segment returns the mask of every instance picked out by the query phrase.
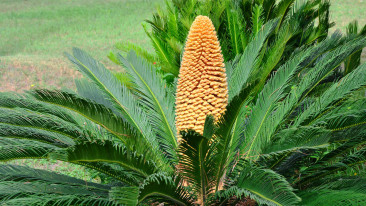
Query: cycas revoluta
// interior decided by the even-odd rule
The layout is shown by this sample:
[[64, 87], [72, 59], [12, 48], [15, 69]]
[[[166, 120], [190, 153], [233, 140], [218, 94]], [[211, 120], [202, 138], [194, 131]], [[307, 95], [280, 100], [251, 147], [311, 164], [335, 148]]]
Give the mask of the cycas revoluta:
[[[68, 56], [85, 78], [76, 82], [77, 92], [41, 89], [29, 91], [25, 94], [0, 93], [0, 161], [7, 161], [17, 159], [54, 159], [80, 165], [110, 177], [110, 181], [94, 183], [55, 173], [17, 165], [0, 164], [0, 202], [5, 205], [139, 205], [158, 202], [168, 205], [231, 205], [255, 202], [260, 205], [364, 205], [366, 201], [365, 175], [349, 175], [349, 170], [358, 169], [358, 174], [365, 174], [361, 167], [366, 161], [365, 140], [366, 98], [353, 95], [366, 85], [366, 64], [363, 64], [315, 95], [311, 95], [320, 83], [337, 69], [338, 65], [355, 52], [366, 46], [366, 39], [362, 36], [355, 39], [343, 38], [337, 33], [317, 45], [296, 50], [266, 82], [257, 75], [267, 68], [257, 65], [264, 55], [277, 55], [266, 50], [267, 42], [277, 25], [274, 21], [266, 24], [247, 45], [242, 54], [236, 61], [225, 63], [228, 83], [228, 103], [225, 113], [217, 121], [210, 115], [206, 117], [202, 134], [193, 130], [179, 131], [181, 140], [178, 145], [175, 123], [175, 83], [170, 85], [160, 78], [153, 66], [132, 52], [125, 57], [117, 56], [129, 75], [132, 84], [127, 88], [118, 76], [110, 72], [101, 64], [79, 49], [75, 49]], [[210, 22], [204, 17], [198, 17], [206, 22]], [[222, 61], [216, 65], [221, 68]]]

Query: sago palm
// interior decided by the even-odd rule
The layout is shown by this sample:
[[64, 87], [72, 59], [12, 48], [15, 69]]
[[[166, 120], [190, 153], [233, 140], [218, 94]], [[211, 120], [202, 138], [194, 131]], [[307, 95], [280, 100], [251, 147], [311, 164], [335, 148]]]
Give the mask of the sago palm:
[[89, 182], [52, 172], [16, 165], [4, 164], [0, 166], [0, 199], [2, 205], [139, 205], [163, 203], [167, 205], [255, 205], [364, 205], [366, 201], [365, 176], [349, 176], [347, 171], [361, 166], [366, 160], [365, 142], [366, 98], [353, 97], [354, 92], [362, 90], [366, 83], [366, 65], [364, 64], [316, 95], [310, 95], [346, 58], [366, 46], [366, 39], [361, 37], [350, 40], [335, 34], [317, 45], [298, 50], [262, 85], [260, 61], [267, 40], [276, 27], [276, 22], [268, 22], [246, 47], [243, 53], [237, 61], [224, 63], [212, 22], [206, 17], [200, 16], [193, 22], [186, 46], [179, 80], [170, 85], [160, 78], [153, 66], [132, 52], [125, 57], [118, 56], [119, 60], [127, 71], [133, 84], [127, 88], [118, 77], [81, 50], [75, 49], [68, 56], [86, 78], [76, 81], [77, 92], [41, 89], [29, 91], [25, 94], [2, 93], [0, 97], [0, 160], [5, 161], [17, 159], [53, 159], [80, 165], [110, 177], [108, 182]]

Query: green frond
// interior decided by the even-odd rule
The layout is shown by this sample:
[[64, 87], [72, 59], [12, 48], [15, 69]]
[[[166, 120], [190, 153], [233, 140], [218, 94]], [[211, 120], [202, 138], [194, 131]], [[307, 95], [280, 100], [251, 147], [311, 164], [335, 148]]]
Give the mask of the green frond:
[[80, 162], [73, 162], [73, 164], [81, 165], [85, 167], [99, 172], [108, 176], [109, 177], [121, 182], [122, 183], [129, 186], [138, 186], [143, 180], [143, 178], [138, 175], [134, 172], [125, 168], [124, 168], [119, 165], [114, 163], [96, 162], [82, 162], [78, 161]]
[[173, 75], [177, 76], [179, 72], [180, 61], [180, 57], [179, 59], [176, 54], [175, 56], [173, 51], [172, 53], [167, 45], [167, 42], [157, 36], [152, 34], [148, 32], [146, 26], [144, 26], [145, 32], [147, 34], [151, 41], [157, 56], [158, 56], [160, 61], [159, 64], [162, 65], [162, 68], [165, 72], [175, 74]]
[[[112, 142], [106, 141], [104, 142], [94, 142], [96, 143], [88, 142], [77, 144], [69, 149], [52, 154], [52, 158], [54, 158], [74, 163], [78, 163], [79, 162], [84, 163], [97, 162], [114, 163], [134, 172], [142, 177], [146, 177], [156, 172], [158, 168], [151, 160], [147, 160], [146, 157], [141, 154], [137, 154], [133, 151], [131, 151], [125, 147], [117, 145], [114, 145]], [[149, 152], [150, 151], [145, 151], [147, 157]]]
[[319, 60], [314, 68], [310, 69], [301, 80], [297, 87], [304, 89], [298, 90], [297, 94], [301, 96], [303, 100], [317, 85], [334, 71], [344, 59], [353, 53], [365, 47], [366, 45], [366, 38], [358, 38], [347, 42], [339, 46], [333, 50], [327, 53]]
[[328, 146], [328, 143], [331, 136], [331, 131], [320, 127], [306, 127], [301, 127], [297, 128], [295, 127], [282, 130], [273, 137], [273, 143], [261, 151], [261, 155], [265, 155], [267, 154], [271, 155], [273, 154], [280, 153], [288, 151], [294, 151], [302, 149], [315, 149], [322, 148]]
[[[276, 117], [270, 122], [272, 113], [277, 109], [278, 103], [286, 94], [286, 89], [289, 85], [289, 83], [298, 70], [299, 65], [311, 54], [311, 50], [308, 50], [296, 56], [280, 68], [276, 73], [267, 83], [262, 90], [258, 95], [255, 105], [253, 107], [251, 116], [248, 125], [245, 129], [245, 141], [241, 147], [241, 154], [245, 154], [250, 157], [255, 156], [261, 151], [261, 147], [268, 143], [271, 135], [274, 131], [276, 127], [274, 127], [273, 121], [281, 121], [281, 118]], [[282, 115], [286, 113], [282, 112], [277, 115]]]
[[28, 95], [23, 94], [19, 94], [8, 92], [10, 93], [0, 93], [0, 108], [16, 109], [19, 108], [25, 109], [30, 112], [46, 114], [55, 116], [62, 119], [63, 120], [72, 123], [77, 124], [77, 122], [71, 113], [67, 111], [53, 107], [52, 105], [45, 104], [41, 102], [37, 101], [33, 99]]
[[58, 149], [58, 147], [57, 147], [39, 142], [30, 140], [17, 139], [13, 139], [0, 137], [0, 161], [8, 161], [18, 159], [37, 159], [48, 158], [49, 153], [54, 151]]
[[257, 58], [267, 38], [273, 30], [276, 25], [276, 21], [272, 21], [267, 23], [264, 27], [256, 36], [247, 46], [244, 51], [237, 64], [233, 69], [232, 74], [228, 78], [229, 102], [237, 95], [239, 94], [243, 87], [245, 87], [250, 76], [258, 60]]
[[193, 201], [192, 200], [187, 191], [181, 184], [181, 180], [179, 176], [174, 178], [161, 173], [150, 175], [140, 187], [139, 202], [141, 203], [145, 202], [151, 198], [156, 201], [156, 200], [160, 200], [168, 203], [180, 205], [191, 205]]
[[[155, 55], [151, 53], [139, 46], [130, 42], [120, 42], [115, 44], [115, 47], [119, 50], [125, 53], [127, 53], [131, 51], [131, 50], [135, 51], [138, 56], [142, 57], [146, 60], [151, 63], [156, 62], [157, 60]], [[119, 64], [118, 58], [114, 58], [116, 60], [117, 60], [117, 64]], [[114, 57], [118, 56], [115, 54], [114, 54]]]
[[39, 141], [40, 142], [50, 144], [54, 146], [61, 147], [61, 148], [68, 147], [74, 144], [74, 141], [69, 137], [59, 133], [41, 129], [29, 127], [17, 126], [6, 124], [4, 124], [0, 123], [0, 136], [4, 138], [24, 139], [29, 140]]
[[72, 124], [54, 116], [43, 115], [38, 113], [31, 113], [26, 110], [22, 109], [13, 110], [13, 109], [0, 109], [0, 124], [4, 127], [8, 126], [15, 129], [13, 132], [21, 132], [22, 128], [29, 128], [29, 130], [33, 129], [33, 131], [37, 131], [45, 133], [49, 132], [52, 133], [57, 133], [61, 139], [54, 141], [59, 141], [65, 144], [72, 144], [74, 139], [83, 138], [84, 133], [82, 129], [78, 126], [74, 124]]
[[108, 200], [108, 198], [102, 198], [97, 196], [77, 195], [70, 195], [48, 194], [43, 194], [41, 195], [26, 195], [26, 196], [8, 200], [4, 201], [3, 203], [8, 206], [31, 205], [45, 205], [50, 204], [59, 206], [68, 205], [89, 205], [112, 206], [116, 206], [118, 205]]
[[324, 179], [324, 182], [321, 182], [318, 186], [310, 188], [315, 191], [325, 189], [336, 190], [351, 190], [357, 192], [361, 192], [366, 193], [366, 181], [365, 177], [361, 176], [338, 176], [340, 177], [330, 178]]
[[[285, 98], [280, 104], [271, 106], [276, 106], [276, 112], [272, 113], [269, 113], [271, 117], [268, 121], [262, 120], [264, 124], [262, 128], [267, 130], [264, 133], [265, 139], [268, 139], [272, 133], [278, 130], [278, 126], [282, 124], [287, 117], [294, 111], [316, 85], [318, 85], [320, 81], [331, 73], [339, 63], [341, 63], [343, 57], [351, 53], [359, 47], [363, 48], [364, 42], [355, 42], [355, 40], [351, 46], [341, 46], [327, 53], [319, 60], [314, 68], [310, 69], [306, 75], [297, 83], [291, 86], [291, 90], [285, 90], [285, 92], [289, 92]], [[309, 64], [309, 59], [311, 63], [314, 58], [318, 58], [317, 55], [321, 54], [328, 49], [333, 47], [334, 39], [333, 37], [323, 41], [317, 46], [308, 50], [303, 54], [307, 54], [310, 56], [301, 56], [302, 51], [284, 65], [284, 69], [292, 64], [298, 67], [294, 72], [304, 71], [304, 70]], [[263, 101], [269, 104], [268, 99], [269, 94], [272, 100], [274, 94], [278, 94], [280, 90], [274, 90], [277, 88], [285, 89], [282, 87], [271, 88], [273, 87], [269, 84], [282, 69], [280, 68], [276, 74], [265, 86], [262, 91], [262, 94], [268, 86], [274, 93], [270, 92], [266, 95], [266, 99], [261, 99], [257, 100], [257, 104]], [[259, 118], [258, 113], [257, 115], [253, 109], [253, 118]], [[254, 127], [260, 124], [249, 124]], [[298, 62], [294, 61], [296, 58], [300, 58]], [[339, 38], [335, 37], [335, 41], [339, 41]], [[258, 111], [263, 113], [263, 109]], [[302, 110], [300, 106], [300, 111]]]
[[137, 187], [112, 187], [110, 191], [109, 192], [109, 199], [119, 204], [129, 206], [134, 206], [138, 205], [139, 188]]
[[284, 23], [280, 28], [273, 43], [268, 48], [266, 53], [264, 54], [263, 61], [260, 65], [259, 68], [257, 68], [255, 72], [255, 76], [261, 80], [259, 87], [263, 87], [261, 86], [265, 84], [265, 81], [272, 71], [274, 70], [281, 59], [284, 52], [287, 44], [289, 40], [293, 37], [294, 33], [297, 29], [298, 26], [295, 21], [291, 19], [289, 22], [284, 22]]
[[157, 159], [160, 164], [164, 164], [164, 158], [161, 155], [159, 147], [158, 142], [153, 134], [151, 125], [150, 125], [146, 115], [139, 106], [138, 101], [124, 85], [122, 85], [116, 77], [100, 63], [95, 60], [84, 52], [78, 49], [74, 48], [73, 51], [73, 55], [67, 54], [68, 57], [88, 79], [98, 86], [100, 90], [104, 93], [104, 97], [109, 100], [125, 119], [134, 127], [141, 137], [141, 141], [145, 141], [145, 146], [149, 147], [151, 151], [156, 157], [160, 156], [162, 157]]
[[295, 1], [296, 0], [281, 0], [276, 6], [273, 12], [274, 15], [276, 15], [276, 17], [280, 17], [281, 19], [279, 25], [277, 27], [277, 31], [280, 27], [280, 26], [285, 19], [287, 12], [289, 12], [291, 8]]
[[[344, 74], [347, 74], [351, 72], [359, 66], [361, 62], [361, 58], [362, 50], [361, 50], [357, 52], [356, 52], [348, 57], [344, 63]], [[346, 29], [347, 35], [348, 37], [352, 37], [361, 35], [365, 35], [366, 33], [366, 28], [365, 30], [365, 31], [360, 31], [362, 32], [358, 33], [358, 22], [356, 21], [350, 22]]]
[[[300, 97], [296, 92], [301, 91], [307, 87], [304, 87], [299, 89], [294, 84], [291, 88], [289, 88], [297, 78], [295, 74], [303, 70], [321, 54], [333, 48], [334, 46], [340, 39], [340, 35], [336, 35], [323, 41], [316, 46], [305, 49], [300, 52], [298, 52], [279, 68], [275, 74], [266, 84], [259, 95], [256, 104], [260, 105], [263, 100], [265, 103], [274, 108], [269, 108], [268, 113], [262, 118], [263, 125], [256, 130], [262, 139], [269, 141], [272, 135], [278, 130], [280, 125], [285, 122], [286, 119], [292, 112], [297, 105]], [[251, 115], [254, 119], [259, 118], [254, 107]], [[260, 124], [250, 124], [250, 127], [256, 127]], [[264, 111], [258, 108], [258, 113], [263, 112]], [[277, 100], [277, 102], [268, 103], [272, 100]], [[280, 95], [276, 98], [274, 95]], [[255, 120], [250, 120], [251, 123]], [[273, 84], [279, 84], [276, 86]]]
[[236, 178], [237, 184], [236, 182], [235, 187], [239, 188], [243, 194], [257, 201], [261, 205], [295, 205], [300, 202], [301, 199], [293, 192], [293, 189], [284, 177], [271, 170], [258, 167], [248, 163], [242, 162], [237, 171], [240, 171], [240, 175]]
[[[307, 45], [316, 43], [316, 41], [323, 41], [327, 37], [329, 28], [331, 28], [335, 24], [329, 21], [329, 11], [330, 5], [328, 1], [311, 0], [313, 1], [294, 1], [293, 8], [291, 12], [291, 16], [296, 18], [299, 23], [302, 30], [297, 33], [296, 39], [300, 39], [300, 41], [294, 42], [293, 40], [293, 44], [297, 46], [304, 44]], [[315, 25], [317, 21], [318, 22], [316, 27]]]
[[179, 28], [178, 23], [179, 25], [178, 18], [178, 10], [175, 8], [173, 8], [169, 6], [167, 8], [169, 14], [168, 15], [166, 24], [168, 29], [168, 35], [169, 35], [174, 38], [171, 39], [178, 39], [179, 37]]
[[305, 109], [297, 118], [294, 125], [302, 125], [308, 123], [307, 119], [318, 117], [324, 110], [328, 109], [331, 104], [343, 98], [347, 95], [353, 91], [358, 89], [364, 85], [366, 85], [366, 64], [363, 64], [355, 70], [344, 77], [342, 79], [335, 83], [328, 89], [314, 102]]
[[179, 171], [186, 181], [191, 185], [191, 189], [198, 197], [204, 204], [208, 202], [208, 196], [212, 191], [216, 187], [214, 179], [215, 169], [215, 159], [213, 158], [215, 153], [215, 144], [210, 142], [211, 137], [209, 136], [213, 134], [212, 130], [214, 130], [213, 118], [212, 116], [208, 116], [205, 121], [204, 136], [202, 136], [194, 131], [181, 132], [182, 138], [178, 151], [179, 155]]
[[[362, 125], [366, 124], [366, 113], [364, 108], [366, 108], [366, 98], [364, 98], [354, 101], [349, 101], [344, 103], [341, 101], [345, 99], [341, 99], [338, 103], [326, 110], [324, 112], [311, 122], [311, 124], [315, 124], [322, 125], [331, 130], [335, 133], [335, 137], [343, 135], [342, 134], [338, 135], [337, 133], [343, 131], [352, 129]], [[343, 136], [342, 139], [348, 139], [346, 137], [351, 137], [365, 130], [359, 129], [353, 132], [351, 136], [350, 134]]]
[[232, 7], [229, 3], [226, 9], [227, 23], [227, 25], [230, 37], [229, 38], [231, 41], [231, 48], [232, 48], [231, 52], [231, 56], [235, 56], [241, 54], [248, 43], [248, 37], [244, 29], [245, 29], [245, 22], [242, 17], [240, 10], [234, 9], [232, 9]]
[[61, 174], [57, 174], [57, 173], [44, 170], [31, 168], [26, 166], [14, 165], [0, 165], [0, 172], [1, 176], [0, 181], [7, 181], [30, 182], [34, 181], [47, 182], [51, 182], [55, 184], [60, 183], [71, 186], [75, 185], [79, 185], [87, 187], [91, 189], [95, 188], [104, 191], [110, 188], [110, 186], [89, 182], [85, 182], [85, 180], [78, 179], [76, 178]]
[[253, 86], [249, 86], [242, 90], [240, 94], [234, 98], [227, 107], [227, 110], [223, 116], [217, 124], [218, 129], [215, 133], [217, 144], [215, 145], [217, 152], [214, 158], [216, 163], [215, 174], [215, 190], [217, 190], [220, 184], [224, 180], [222, 179], [228, 167], [233, 161], [238, 152], [240, 144], [243, 138], [243, 132], [246, 117], [245, 116], [249, 109], [247, 106], [251, 99], [249, 96], [251, 93]]
[[264, 24], [263, 15], [263, 9], [261, 5], [259, 4], [257, 4], [253, 7], [251, 20], [252, 26], [252, 30], [251, 37], [255, 37], [261, 29]]
[[300, 194], [300, 195], [303, 200], [302, 204], [312, 206], [327, 206], [331, 205], [338, 206], [355, 206], [362, 205], [366, 204], [366, 202], [365, 193], [356, 193], [353, 191], [347, 191], [323, 190], [319, 190], [317, 191], [306, 191]]
[[294, 183], [299, 187], [304, 187], [304, 186], [313, 184], [320, 180], [320, 179], [328, 177], [337, 173], [338, 172], [346, 170], [348, 168], [349, 168], [366, 163], [366, 148], [363, 148], [359, 150], [349, 155], [348, 155], [339, 161], [328, 166], [327, 165], [327, 160], [326, 162], [320, 161], [316, 164], [313, 165], [306, 170], [305, 173], [301, 179], [295, 181]]
[[90, 100], [73, 93], [60, 91], [55, 90], [55, 91], [48, 90], [42, 89], [44, 90], [34, 90], [31, 94], [38, 100], [55, 106], [64, 108], [76, 113], [84, 117], [105, 129], [123, 142], [129, 145], [128, 142], [132, 140], [137, 136], [137, 132], [135, 130], [122, 116], [118, 116], [118, 114], [113, 113], [113, 111], [105, 106], [94, 102]]
[[[83, 98], [87, 101], [94, 101], [94, 102], [103, 106], [113, 111], [114, 115], [117, 115], [123, 117], [119, 111], [114, 106], [113, 102], [112, 102], [107, 98], [105, 98], [105, 94], [104, 93], [97, 85], [92, 82], [88, 81], [88, 79], [86, 78], [81, 78], [83, 79], [79, 79], [75, 80], [76, 90], [77, 88], [77, 94], [75, 94], [75, 96], [79, 96]], [[132, 86], [128, 84], [130, 83], [130, 79], [131, 78], [126, 75], [126, 79], [120, 79], [122, 78], [120, 74], [118, 73], [115, 75], [118, 80], [125, 85]], [[76, 92], [69, 92], [70, 94], [74, 94]], [[124, 81], [126, 80], [127, 78], [129, 82]]]
[[[95, 200], [99, 199], [101, 204], [103, 202], [108, 203], [109, 201], [107, 197], [110, 186], [89, 182], [83, 180], [52, 172], [16, 165], [0, 165], [0, 203], [7, 205], [32, 205], [47, 204], [64, 205], [65, 202], [69, 201], [72, 203], [75, 201], [87, 201], [87, 199], [93, 199], [89, 202], [97, 201]], [[38, 202], [38, 200], [43, 200], [46, 202]]]
[[303, 200], [301, 204], [308, 205], [317, 205], [321, 206], [332, 205], [345, 205], [349, 206], [354, 205], [364, 205], [366, 202], [366, 180], [362, 177], [341, 177], [339, 178], [327, 180], [330, 183], [323, 184], [317, 187], [307, 190], [299, 192], [299, 194]]
[[158, 138], [160, 147], [172, 158], [177, 160], [175, 149], [177, 148], [176, 131], [174, 123], [175, 122], [174, 111], [174, 96], [165, 89], [167, 86], [165, 82], [161, 79], [159, 77], [155, 70], [152, 66], [142, 59], [137, 57], [135, 53], [131, 51], [125, 59], [120, 54], [118, 58], [132, 78], [131, 79], [136, 86], [137, 95], [149, 118], [149, 122], [152, 126], [153, 130]]
[[[52, 194], [56, 193], [60, 194], [69, 195], [75, 194], [82, 195], [87, 195], [91, 196], [96, 195], [94, 191], [85, 190], [84, 188], [79, 185], [71, 185], [55, 184], [47, 182], [41, 181], [37, 181], [33, 180], [30, 182], [8, 181], [4, 181], [0, 182], [0, 196], [9, 195], [15, 195], [19, 194], [20, 195], [25, 193], [38, 194]], [[104, 192], [102, 189], [102, 193], [106, 194], [107, 189], [106, 188]]]

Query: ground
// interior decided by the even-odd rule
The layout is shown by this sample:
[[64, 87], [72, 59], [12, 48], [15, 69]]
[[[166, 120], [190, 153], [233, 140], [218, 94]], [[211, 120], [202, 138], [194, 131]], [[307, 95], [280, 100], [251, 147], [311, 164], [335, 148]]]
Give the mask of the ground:
[[61, 0], [57, 1], [51, 0], [1, 0], [0, 6], [0, 91], [20, 91], [34, 87], [42, 87], [47, 86], [73, 88], [73, 78], [78, 75], [63, 53], [70, 52], [72, 47], [77, 47], [81, 48], [110, 67], [114, 65], [106, 57], [109, 52], [113, 50], [115, 43], [121, 41], [129, 41], [148, 48], [148, 42], [141, 24], [144, 19], [150, 18], [151, 13], [158, 4], [164, 0], [77, 0]]

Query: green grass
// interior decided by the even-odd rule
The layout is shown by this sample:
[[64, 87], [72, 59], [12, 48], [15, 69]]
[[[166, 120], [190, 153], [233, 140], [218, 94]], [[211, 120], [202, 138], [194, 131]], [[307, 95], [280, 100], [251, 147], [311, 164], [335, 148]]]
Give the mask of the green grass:
[[97, 56], [101, 56], [110, 50], [115, 42], [119, 40], [127, 40], [142, 45], [146, 45], [146, 38], [142, 29], [141, 24], [142, 20], [148, 18], [154, 7], [154, 1], [138, 0], [110, 0], [106, 1], [94, 0], [81, 0], [77, 1], [63, 0], [56, 1], [44, 0], [20, 1], [6, 0], [0, 2], [0, 7], [2, 11], [0, 15], [1, 38], [0, 45], [0, 55], [9, 55], [24, 54], [61, 56], [63, 51], [70, 50], [70, 46], [82, 47]]
[[162, 4], [163, 0], [80, 0], [61, 0], [57, 1], [51, 0], [1, 0], [0, 5], [0, 81], [4, 82], [0, 86], [0, 91], [20, 91], [24, 89], [29, 89], [32, 85], [41, 87], [48, 85], [55, 87], [73, 87], [73, 79], [76, 75], [71, 66], [63, 55], [64, 51], [70, 51], [72, 47], [78, 47], [83, 49], [112, 68], [114, 65], [107, 60], [106, 55], [112, 50], [115, 43], [121, 41], [129, 41], [150, 49], [148, 41], [141, 25], [144, 19], [150, 18], [152, 12], [158, 3]]
[[366, 0], [330, 0], [331, 5], [330, 12], [330, 16], [331, 20], [335, 22], [336, 26], [330, 31], [333, 31], [339, 29], [343, 32], [344, 32], [349, 22], [356, 20], [358, 20], [359, 25], [360, 27], [366, 24]]
[[[346, 28], [349, 23], [355, 20], [359, 21], [358, 22], [358, 26], [359, 30], [365, 25], [366, 25], [366, 0], [330, 0], [331, 5], [330, 10], [330, 19], [337, 24], [334, 27], [330, 29], [330, 33], [334, 32], [335, 30], [339, 30], [343, 33], [347, 32], [346, 31]], [[366, 62], [366, 50], [365, 48], [361, 56], [361, 63]]]

